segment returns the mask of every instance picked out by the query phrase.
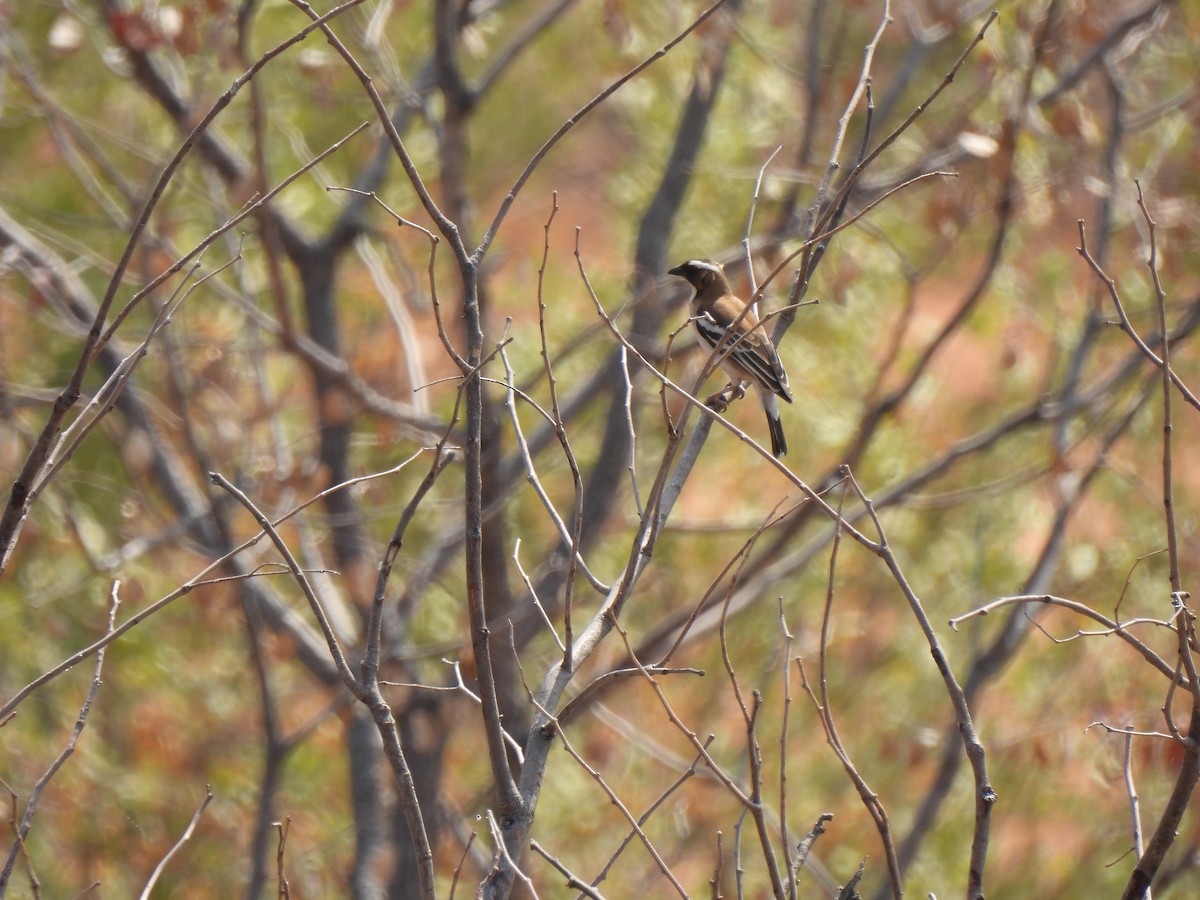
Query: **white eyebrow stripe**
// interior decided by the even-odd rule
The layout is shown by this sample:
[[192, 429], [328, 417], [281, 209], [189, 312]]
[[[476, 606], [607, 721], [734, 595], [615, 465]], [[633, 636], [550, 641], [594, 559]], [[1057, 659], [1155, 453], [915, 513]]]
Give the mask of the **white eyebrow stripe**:
[[722, 269], [719, 265], [710, 261], [701, 259], [692, 259], [687, 262], [685, 266], [704, 269], [716, 273], [721, 273]]

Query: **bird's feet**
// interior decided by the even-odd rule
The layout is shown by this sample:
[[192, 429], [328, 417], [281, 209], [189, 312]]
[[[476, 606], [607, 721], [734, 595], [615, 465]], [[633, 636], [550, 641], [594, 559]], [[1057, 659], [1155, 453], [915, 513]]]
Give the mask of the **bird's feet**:
[[730, 382], [721, 390], [710, 396], [706, 401], [706, 405], [718, 413], [724, 413], [730, 404], [734, 401], [742, 398], [745, 394], [745, 389], [741, 383], [734, 384]]

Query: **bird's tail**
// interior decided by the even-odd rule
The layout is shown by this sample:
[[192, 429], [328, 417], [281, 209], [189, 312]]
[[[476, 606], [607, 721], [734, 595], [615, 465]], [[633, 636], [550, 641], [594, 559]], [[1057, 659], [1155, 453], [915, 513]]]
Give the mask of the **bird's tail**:
[[756, 382], [757, 388], [768, 423], [773, 455], [777, 458], [784, 456], [788, 450], [779, 413], [778, 405], [775, 394]]
[[773, 455], [777, 458], [784, 456], [787, 451], [787, 445], [781, 421], [777, 414], [773, 416], [768, 410], [767, 419], [770, 433]]

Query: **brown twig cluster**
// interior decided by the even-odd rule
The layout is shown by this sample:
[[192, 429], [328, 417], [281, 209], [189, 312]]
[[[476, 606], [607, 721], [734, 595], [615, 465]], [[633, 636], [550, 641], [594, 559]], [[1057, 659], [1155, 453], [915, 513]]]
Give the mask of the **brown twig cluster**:
[[[1123, 709], [1090, 692], [1088, 720], [1122, 741], [1118, 774], [1133, 855], [1118, 873], [1129, 899], [1198, 874], [1179, 850], [1200, 769], [1200, 678], [1189, 579], [1194, 563], [1188, 430], [1200, 404], [1188, 386], [1200, 299], [1188, 298], [1141, 181], [1129, 202], [1129, 159], [1166, 163], [1137, 142], [1197, 123], [1196, 90], [1154, 80], [1194, 13], [1170, 2], [1079, 10], [1053, 0], [1002, 21], [983, 4], [848, 10], [820, 0], [791, 15], [787, 44], [739, 0], [654, 12], [634, 4], [473, 0], [403, 10], [351, 1], [322, 12], [298, 0], [284, 14], [248, 0], [200, 14], [96, 0], [85, 23], [139, 109], [118, 144], [51, 85], [52, 57], [7, 40], [2, 52], [98, 230], [88, 241], [65, 234], [66, 214], [0, 195], [0, 462], [7, 492], [0, 523], [0, 615], [18, 624], [0, 680], [0, 777], [11, 802], [0, 898], [21, 879], [40, 897], [52, 857], [79, 856], [47, 798], [70, 777], [106, 779], [69, 761], [89, 741], [130, 754], [120, 776], [133, 780], [165, 764], [202, 799], [189, 806], [170, 790], [173, 817], [138, 854], [107, 845], [87, 852], [126, 860], [128, 885], [147, 897], [208, 844], [244, 846], [220, 889], [285, 897], [337, 889], [356, 897], [605, 895], [844, 896], [1062, 889], [989, 864], [999, 846], [1014, 857], [1038, 801], [1020, 794], [1000, 698], [1016, 691], [1001, 675], [1050, 648], [1133, 657], [1154, 700]], [[742, 280], [805, 390], [796, 403], [806, 447], [784, 464], [763, 448], [740, 407], [703, 400], [721, 351], [701, 358], [679, 324], [680, 293], [663, 275], [678, 252], [719, 258]], [[643, 130], [637, 226], [599, 241], [585, 225], [587, 170]], [[1086, 593], [1086, 549], [1118, 529], [1102, 517], [1119, 472], [1131, 507], [1152, 493], [1162, 554], [1130, 523], [1127, 556], [1092, 566], [1128, 572], [1111, 613]], [[603, 82], [570, 64], [577, 106], [529, 138], [493, 121], [557, 101], [555, 52], [578, 45], [583, 17], [616, 48]], [[1089, 202], [1076, 227], [1085, 276], [1051, 283], [1052, 207]], [[320, 153], [279, 105], [294, 77], [342, 128]], [[795, 93], [787, 116], [726, 109], [755, 85], [749, 71]], [[57, 576], [109, 597], [106, 625], [54, 603]], [[71, 708], [75, 726], [49, 764], [37, 706]], [[1120, 246], [1129, 230], [1145, 239], [1148, 273], [1130, 292]], [[1095, 163], [1052, 184], [1035, 180], [1063, 150], [1047, 133]], [[1153, 418], [1163, 437], [1153, 464], [1118, 465]], [[240, 801], [217, 759], [227, 752], [257, 767]], [[86, 894], [102, 881], [83, 860], [52, 873]], [[313, 833], [339, 789], [344, 840]], [[52, 42], [70, 51], [83, 12], [65, 7]], [[967, 398], [971, 348], [989, 363], [986, 388]], [[172, 722], [157, 742], [129, 737], [140, 717]], [[95, 668], [80, 707], [67, 673], [90, 658]], [[1169, 745], [1169, 775], [1150, 782], [1142, 758]], [[1014, 360], [975, 341], [997, 319]], [[1141, 573], [1162, 565], [1168, 586], [1147, 603]], [[206, 28], [232, 36], [210, 55], [191, 42]], [[406, 60], [399, 45], [426, 35], [425, 56]], [[165, 713], [171, 690], [195, 686], [191, 701]], [[1061, 615], [1096, 624], [1056, 638]], [[992, 545], [992, 519], [1023, 519]], [[1069, 762], [1042, 778], [1074, 782]]]

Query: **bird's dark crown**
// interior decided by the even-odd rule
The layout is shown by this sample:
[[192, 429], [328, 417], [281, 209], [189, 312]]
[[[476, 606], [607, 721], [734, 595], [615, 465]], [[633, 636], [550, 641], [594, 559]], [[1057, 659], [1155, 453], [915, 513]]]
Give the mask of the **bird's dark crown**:
[[669, 270], [669, 274], [677, 275], [688, 281], [698, 292], [716, 283], [723, 286], [727, 284], [723, 266], [716, 261], [704, 259], [692, 259]]

